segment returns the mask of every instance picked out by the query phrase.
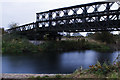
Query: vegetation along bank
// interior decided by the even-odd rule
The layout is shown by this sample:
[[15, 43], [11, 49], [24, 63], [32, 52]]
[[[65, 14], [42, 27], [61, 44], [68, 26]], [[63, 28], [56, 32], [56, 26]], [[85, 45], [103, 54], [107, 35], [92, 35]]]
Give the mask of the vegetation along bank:
[[5, 34], [1, 37], [3, 37], [2, 42], [2, 53], [5, 54], [18, 54], [33, 53], [52, 52], [62, 52], [71, 51], [80, 50], [78, 51], [83, 50], [91, 50], [89, 49], [94, 50], [104, 52], [112, 51], [113, 49], [109, 46], [106, 44], [105, 44], [102, 42], [96, 40], [94, 41], [89, 41], [90, 39], [89, 37], [85, 37], [88, 39], [82, 38], [78, 40], [70, 40], [54, 41], [44, 41], [46, 42], [39, 44], [41, 45], [35, 45], [31, 43], [30, 43], [28, 39], [22, 36], [14, 34]]

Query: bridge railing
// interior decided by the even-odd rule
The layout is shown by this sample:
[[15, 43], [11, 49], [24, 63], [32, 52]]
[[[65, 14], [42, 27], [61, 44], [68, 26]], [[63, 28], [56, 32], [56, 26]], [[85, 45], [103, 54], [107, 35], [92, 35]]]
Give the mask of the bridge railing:
[[14, 28], [8, 29], [9, 34], [10, 33], [13, 32], [17, 32], [29, 30], [35, 29], [36, 25], [36, 23], [32, 22], [34, 23], [31, 23], [20, 26]]

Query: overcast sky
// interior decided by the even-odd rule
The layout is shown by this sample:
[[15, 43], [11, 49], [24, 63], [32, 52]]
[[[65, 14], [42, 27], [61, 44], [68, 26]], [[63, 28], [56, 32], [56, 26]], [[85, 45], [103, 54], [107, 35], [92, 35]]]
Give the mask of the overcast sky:
[[51, 9], [55, 9], [58, 8], [71, 6], [76, 5], [83, 4], [87, 3], [101, 1], [105, 1], [103, 0], [38, 0], [40, 1], [36, 0], [3, 0], [0, 5], [1, 5], [0, 10], [1, 10], [0, 13], [3, 13], [1, 14], [3, 15], [0, 14], [1, 17], [2, 15], [2, 24], [1, 22], [0, 25], [1, 26], [5, 28], [9, 28], [9, 24], [14, 23], [19, 23], [19, 25], [25, 24], [27, 23], [34, 22], [36, 19], [36, 13], [39, 12], [46, 11]]

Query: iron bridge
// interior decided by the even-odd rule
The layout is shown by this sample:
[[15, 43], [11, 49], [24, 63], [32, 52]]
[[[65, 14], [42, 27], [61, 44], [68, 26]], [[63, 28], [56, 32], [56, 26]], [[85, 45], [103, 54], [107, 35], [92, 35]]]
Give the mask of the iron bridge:
[[17, 32], [26, 34], [35, 33], [43, 35], [47, 33], [51, 33], [53, 34], [59, 32], [85, 32], [102, 31], [120, 31], [120, 8], [118, 3], [116, 2], [96, 2], [92, 3], [79, 5], [68, 7], [60, 8], [38, 13], [36, 13], [36, 22], [31, 23], [19, 26], [18, 27], [9, 29], [8, 32], [12, 33], [13, 32]]

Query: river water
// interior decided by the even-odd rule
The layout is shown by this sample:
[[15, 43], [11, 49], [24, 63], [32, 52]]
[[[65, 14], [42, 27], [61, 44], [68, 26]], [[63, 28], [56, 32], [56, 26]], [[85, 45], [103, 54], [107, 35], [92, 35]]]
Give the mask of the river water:
[[87, 50], [85, 51], [77, 51], [71, 52], [55, 53], [43, 53], [42, 55], [38, 55], [30, 56], [32, 55], [17, 56], [3, 55], [2, 58], [2, 72], [5, 73], [26, 73], [39, 74], [43, 73], [41, 74], [47, 74], [52, 73], [50, 74], [58, 73], [62, 73], [66, 74], [67, 73], [71, 73], [73, 72], [81, 66], [84, 68], [82, 69], [88, 69], [90, 65], [93, 65], [97, 63], [98, 60], [101, 64], [102, 63], [106, 61], [110, 62], [111, 63], [113, 62], [118, 55], [118, 52], [117, 51], [110, 53], [102, 53], [91, 50]]

